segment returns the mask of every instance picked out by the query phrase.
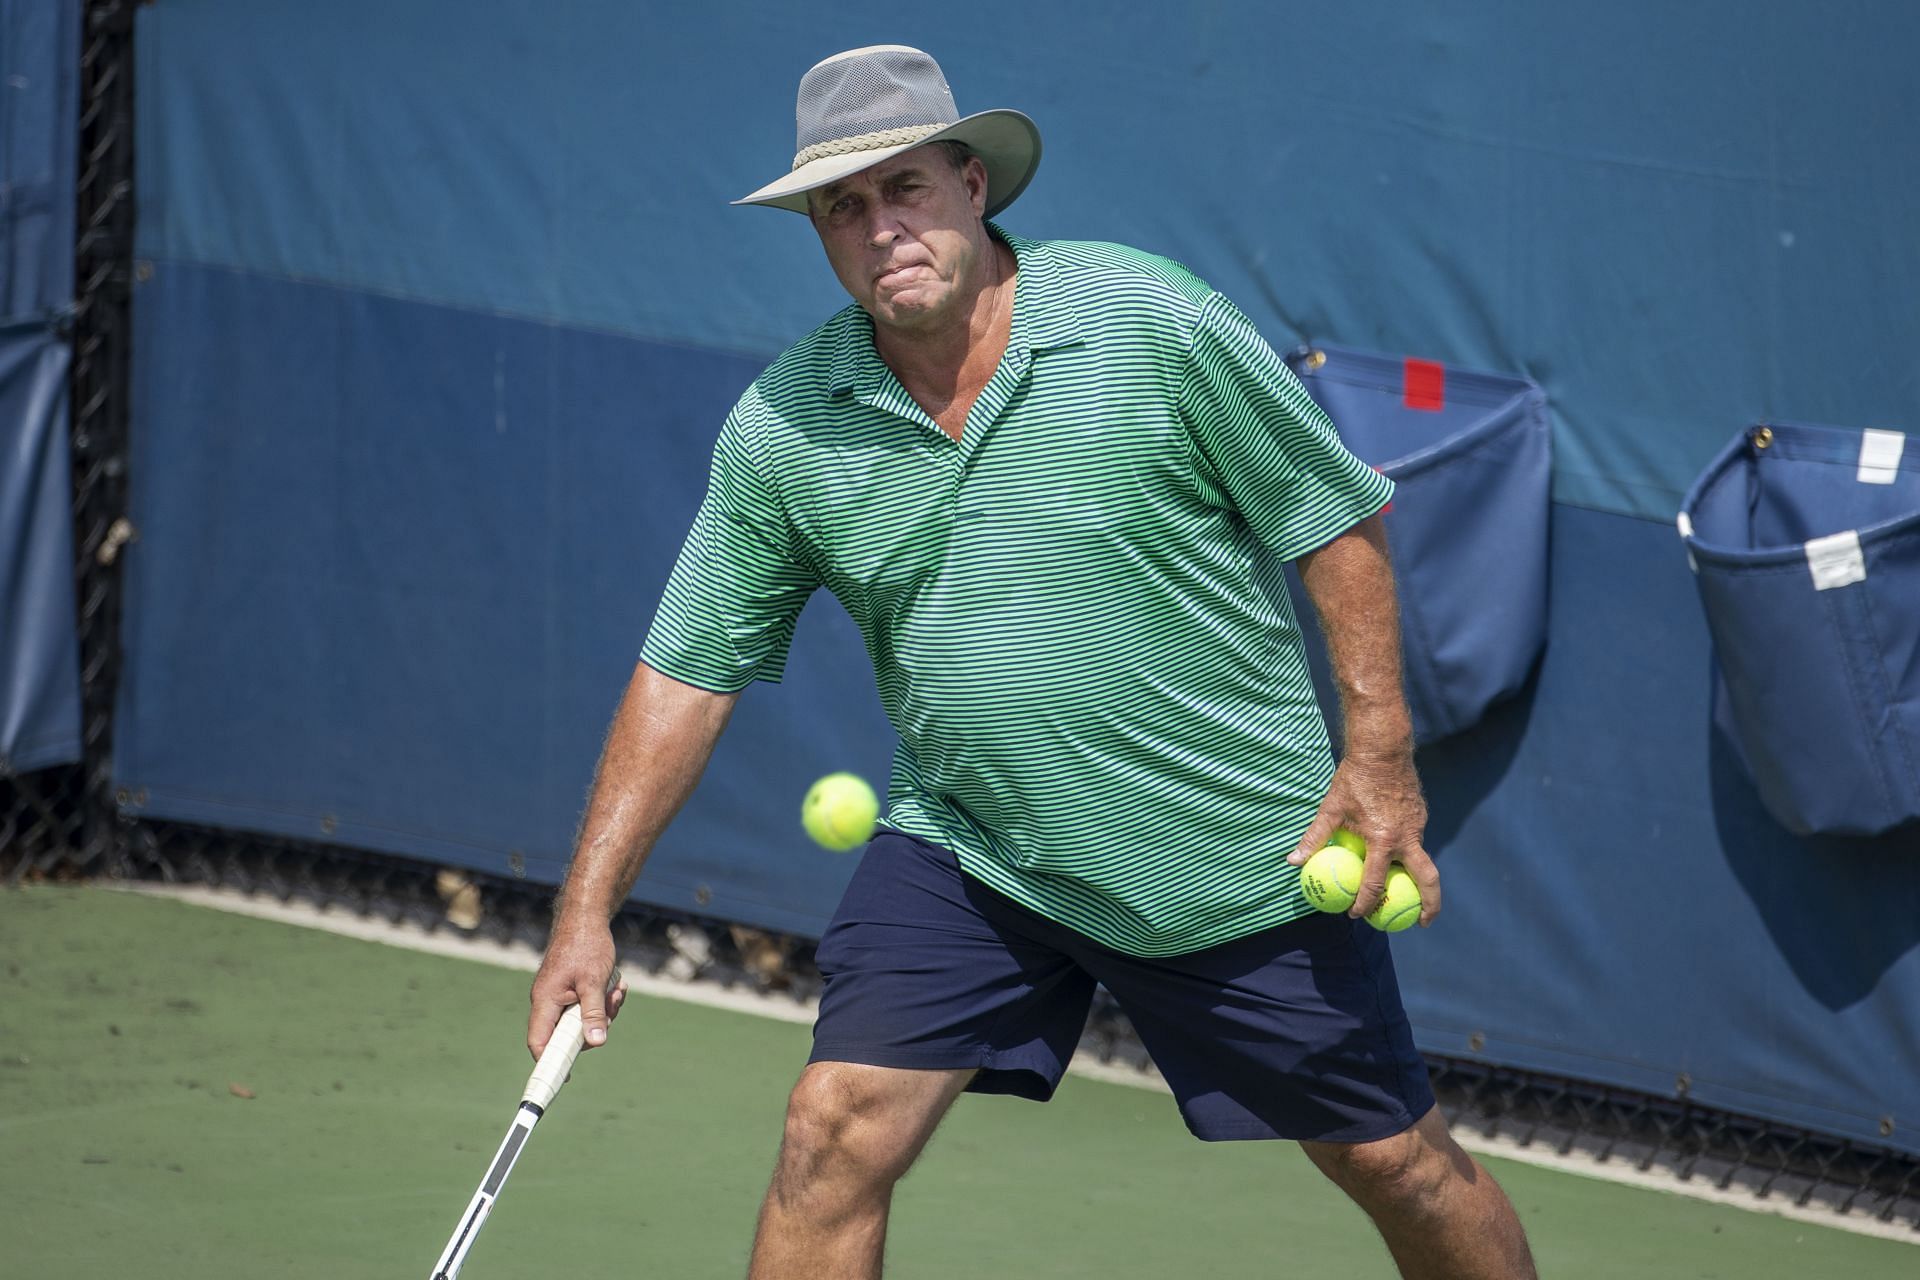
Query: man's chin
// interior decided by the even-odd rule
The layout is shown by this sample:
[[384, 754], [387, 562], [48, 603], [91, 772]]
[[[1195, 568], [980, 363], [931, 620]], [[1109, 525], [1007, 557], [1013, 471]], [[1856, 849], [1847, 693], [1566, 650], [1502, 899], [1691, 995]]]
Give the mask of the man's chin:
[[876, 306], [875, 311], [876, 320], [894, 327], [907, 328], [919, 328], [938, 321], [940, 314], [938, 299], [895, 296]]

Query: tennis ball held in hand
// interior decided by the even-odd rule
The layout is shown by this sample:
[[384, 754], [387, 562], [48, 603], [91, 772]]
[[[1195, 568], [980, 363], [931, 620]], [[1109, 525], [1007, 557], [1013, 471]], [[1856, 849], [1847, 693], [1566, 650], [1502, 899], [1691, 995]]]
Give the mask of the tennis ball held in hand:
[[845, 852], [860, 847], [871, 838], [878, 813], [878, 800], [872, 788], [859, 776], [845, 772], [837, 772], [820, 778], [809, 788], [802, 805], [802, 823], [809, 836], [823, 847], [836, 852]]
[[1361, 854], [1340, 844], [1329, 844], [1313, 855], [1301, 868], [1300, 883], [1303, 895], [1318, 911], [1332, 913], [1345, 912], [1352, 906], [1360, 887], [1364, 864]]
[[1365, 918], [1374, 928], [1390, 933], [1405, 930], [1417, 922], [1421, 911], [1421, 899], [1417, 884], [1400, 863], [1396, 862], [1390, 867], [1381, 900]]

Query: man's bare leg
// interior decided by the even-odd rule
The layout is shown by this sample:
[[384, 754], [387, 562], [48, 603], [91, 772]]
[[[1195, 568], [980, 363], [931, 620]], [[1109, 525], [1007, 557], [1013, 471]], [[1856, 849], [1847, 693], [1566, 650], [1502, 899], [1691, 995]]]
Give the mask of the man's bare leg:
[[1487, 1171], [1454, 1141], [1437, 1106], [1405, 1133], [1364, 1144], [1300, 1143], [1314, 1163], [1370, 1215], [1406, 1280], [1535, 1280], [1536, 1274], [1522, 1227], [1507, 1197]]
[[876, 1280], [880, 1277], [892, 1190], [920, 1153], [939, 1122], [974, 1074], [972, 1070], [910, 1070], [826, 1062], [809, 1064], [791, 1094], [779, 1159], [760, 1215], [748, 1280]]

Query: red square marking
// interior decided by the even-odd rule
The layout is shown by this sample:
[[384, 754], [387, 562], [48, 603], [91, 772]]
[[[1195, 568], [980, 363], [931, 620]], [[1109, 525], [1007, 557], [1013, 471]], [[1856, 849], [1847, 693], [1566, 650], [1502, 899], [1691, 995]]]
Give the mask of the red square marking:
[[1403, 361], [1403, 403], [1408, 409], [1439, 411], [1445, 406], [1445, 367], [1440, 363], [1408, 357]]

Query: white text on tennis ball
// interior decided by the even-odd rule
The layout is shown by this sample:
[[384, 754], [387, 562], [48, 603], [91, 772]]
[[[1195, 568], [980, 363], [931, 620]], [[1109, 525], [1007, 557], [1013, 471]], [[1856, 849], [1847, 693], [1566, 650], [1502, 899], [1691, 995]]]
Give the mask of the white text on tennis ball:
[[811, 838], [823, 847], [836, 852], [845, 852], [862, 846], [871, 838], [878, 815], [878, 800], [873, 790], [863, 779], [851, 773], [839, 772], [822, 777], [809, 788], [802, 805], [802, 824]]

